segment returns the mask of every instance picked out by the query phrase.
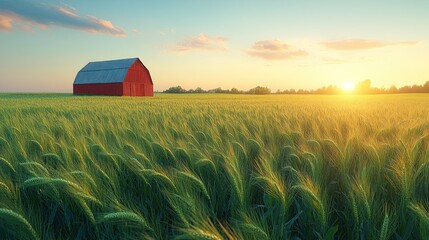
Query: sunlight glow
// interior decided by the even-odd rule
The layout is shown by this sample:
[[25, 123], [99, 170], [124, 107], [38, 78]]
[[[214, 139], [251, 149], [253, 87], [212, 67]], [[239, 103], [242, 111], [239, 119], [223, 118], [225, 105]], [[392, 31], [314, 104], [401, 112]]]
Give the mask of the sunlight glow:
[[355, 88], [355, 83], [348, 81], [346, 82], [344, 82], [342, 86], [342, 89], [346, 92], [350, 92], [354, 90]]

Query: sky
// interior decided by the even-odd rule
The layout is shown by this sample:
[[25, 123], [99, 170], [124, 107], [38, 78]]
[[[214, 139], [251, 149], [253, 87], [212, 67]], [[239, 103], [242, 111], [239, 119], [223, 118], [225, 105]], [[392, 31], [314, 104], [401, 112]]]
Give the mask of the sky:
[[404, 1], [400, 0], [365, 0], [355, 1], [333, 0], [271, 0], [257, 1], [219, 0], [215, 1], [195, 0], [165, 0], [155, 1], [133, 0], [128, 1], [46, 0], [0, 0], [0, 92], [72, 92], [72, 85], [77, 72], [89, 62], [94, 61], [139, 57], [151, 73], [155, 90], [161, 91], [173, 86], [181, 86], [186, 89], [236, 88], [245, 90], [258, 86], [270, 87], [274, 92], [278, 89], [314, 89], [324, 86], [358, 82], [369, 78], [373, 86], [384, 87], [423, 84], [429, 80], [429, 0]]

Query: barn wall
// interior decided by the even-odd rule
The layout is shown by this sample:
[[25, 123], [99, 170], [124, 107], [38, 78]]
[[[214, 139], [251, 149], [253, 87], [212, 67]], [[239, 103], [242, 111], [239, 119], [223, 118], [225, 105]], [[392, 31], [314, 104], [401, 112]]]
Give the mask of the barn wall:
[[121, 95], [126, 96], [130, 96], [130, 83], [128, 82], [124, 82], [123, 85], [123, 94]]
[[154, 92], [153, 94], [153, 85], [151, 84], [147, 84], [145, 90], [146, 90], [145, 95], [146, 96], [153, 96]]
[[123, 90], [122, 83], [104, 83], [102, 84], [74, 84], [73, 87], [73, 92], [75, 95], [79, 94], [86, 95], [84, 94], [93, 95], [105, 95], [118, 96], [122, 96], [123, 94]]

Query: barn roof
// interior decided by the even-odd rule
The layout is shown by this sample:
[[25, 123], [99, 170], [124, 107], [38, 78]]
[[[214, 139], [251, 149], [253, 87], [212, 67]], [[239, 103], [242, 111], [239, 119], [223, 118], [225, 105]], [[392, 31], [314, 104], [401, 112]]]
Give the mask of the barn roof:
[[134, 62], [138, 60], [138, 58], [130, 58], [126, 59], [103, 61], [91, 62], [89, 63], [79, 71], [75, 79], [74, 84], [82, 84], [105, 83], [114, 83], [123, 82], [129, 69]]

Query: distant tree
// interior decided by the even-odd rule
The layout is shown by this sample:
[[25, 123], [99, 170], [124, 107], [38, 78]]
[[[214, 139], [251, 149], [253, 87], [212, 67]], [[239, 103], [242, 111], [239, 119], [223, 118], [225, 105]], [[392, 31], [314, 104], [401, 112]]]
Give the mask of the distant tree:
[[197, 87], [194, 91], [194, 93], [202, 93], [206, 92], [206, 91], [199, 87]]
[[229, 92], [227, 90], [223, 90], [221, 87], [217, 87], [219, 88], [212, 89], [207, 92], [212, 93], [224, 93]]
[[387, 92], [391, 94], [397, 93], [398, 91], [397, 87], [394, 85], [392, 85]]
[[230, 93], [233, 94], [237, 94], [242, 93], [236, 88], [231, 88]]
[[371, 81], [369, 80], [365, 80], [360, 82], [356, 85], [355, 90], [355, 92], [361, 94], [366, 94], [371, 93]]
[[318, 94], [326, 94], [327, 93], [326, 88], [324, 85], [323, 87], [316, 90], [315, 93]]
[[423, 86], [424, 92], [429, 93], [429, 81], [427, 81]]
[[181, 87], [182, 86], [178, 86], [176, 87], [171, 87], [163, 92], [167, 93], [186, 93], [186, 90]]
[[400, 93], [410, 93], [411, 91], [411, 87], [409, 86], [404, 86], [398, 89], [399, 94]]
[[371, 93], [374, 94], [383, 94], [388, 93], [388, 90], [387, 90], [383, 87], [379, 88], [373, 88]]
[[271, 89], [270, 89], [266, 87], [257, 86], [257, 87], [251, 89], [246, 92], [248, 94], [255, 94], [260, 95], [269, 94], [271, 93]]

